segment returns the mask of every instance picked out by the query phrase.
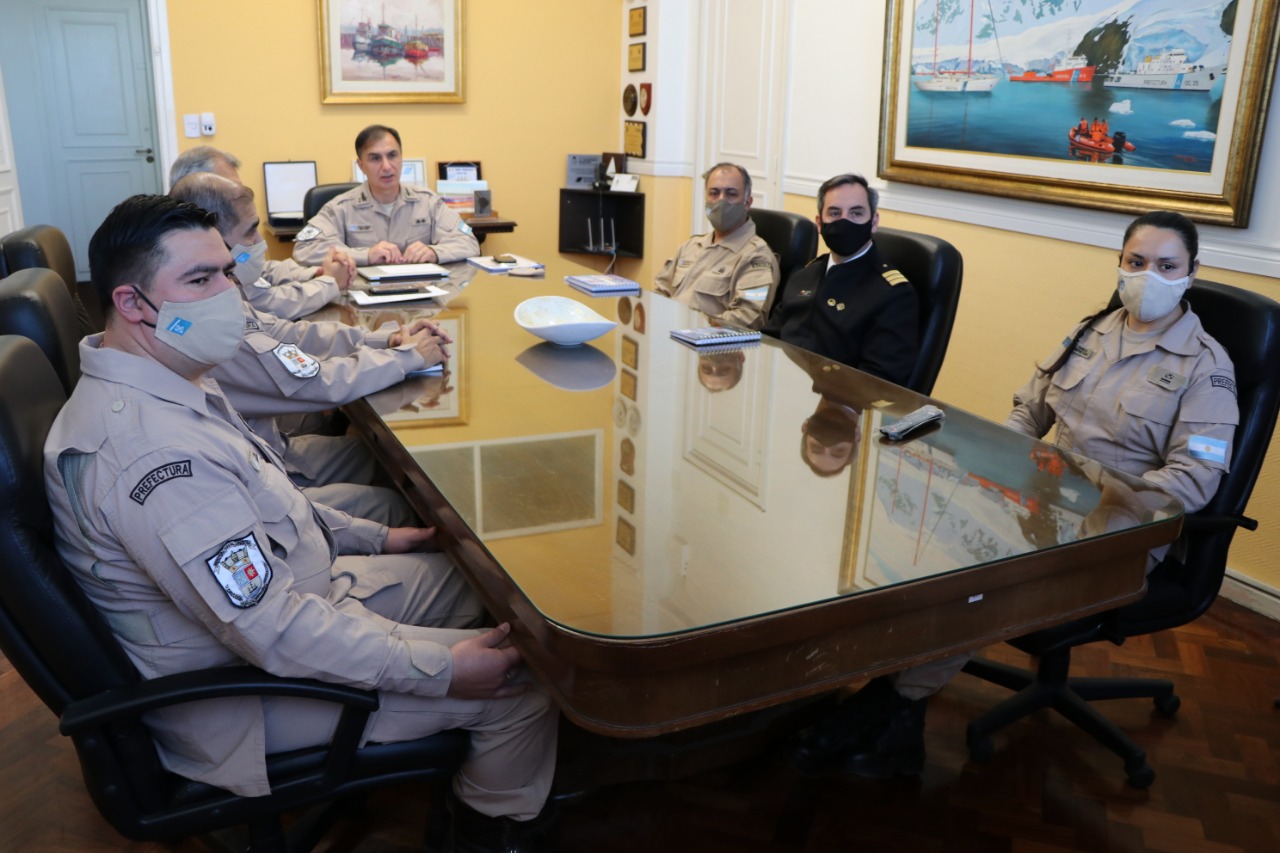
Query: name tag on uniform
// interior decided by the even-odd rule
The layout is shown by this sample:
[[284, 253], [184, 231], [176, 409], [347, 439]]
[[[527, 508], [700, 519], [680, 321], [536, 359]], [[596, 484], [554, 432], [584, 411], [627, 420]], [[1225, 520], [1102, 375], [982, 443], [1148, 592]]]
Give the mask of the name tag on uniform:
[[1226, 464], [1228, 445], [1226, 441], [1198, 435], [1191, 435], [1188, 440], [1188, 452], [1195, 459]]
[[[1087, 360], [1093, 356], [1095, 352], [1094, 350], [1077, 343], [1072, 350], [1073, 355]], [[1064, 349], [1071, 347], [1072, 342], [1070, 337], [1064, 339], [1062, 345]]]
[[1186, 382], [1186, 377], [1180, 374], [1155, 364], [1149, 371], [1147, 377], [1148, 381], [1167, 390], [1174, 391], [1180, 389]]
[[372, 225], [364, 224], [349, 224], [347, 230], [350, 232], [369, 232], [373, 230]]

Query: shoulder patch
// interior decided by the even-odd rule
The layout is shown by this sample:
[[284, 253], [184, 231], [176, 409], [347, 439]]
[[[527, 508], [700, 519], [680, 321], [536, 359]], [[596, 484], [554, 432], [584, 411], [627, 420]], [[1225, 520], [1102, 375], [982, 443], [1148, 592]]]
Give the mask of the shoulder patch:
[[899, 271], [895, 269], [884, 269], [881, 274], [885, 281], [892, 286], [896, 286], [900, 284], [907, 283], [908, 279]]
[[465, 221], [459, 222], [458, 230], [466, 234], [470, 235], [473, 233], [473, 229]]
[[292, 376], [300, 378], [312, 378], [320, 372], [320, 364], [316, 359], [298, 349], [296, 345], [289, 343], [281, 343], [272, 351]]
[[253, 284], [254, 287], [266, 290], [271, 288], [272, 284], [266, 279], [260, 276]]
[[254, 319], [248, 318], [246, 319], [245, 330], [246, 332], [257, 331], [261, 330], [260, 324]]
[[771, 260], [767, 258], [759, 257], [757, 258], [753, 258], [750, 263], [750, 268], [754, 269], [757, 268], [771, 268], [772, 264]]
[[1210, 375], [1211, 387], [1217, 387], [1224, 388], [1229, 391], [1234, 396], [1237, 394], [1235, 381], [1231, 377], [1219, 375]]
[[316, 226], [308, 224], [295, 236], [295, 242], [302, 242], [312, 240], [321, 235], [320, 229]]
[[265, 595], [272, 576], [272, 570], [256, 540], [256, 536], [251, 532], [246, 537], [225, 542], [215, 554], [206, 560], [206, 564], [232, 604], [240, 609], [255, 606]]
[[130, 498], [138, 504], [143, 505], [152, 492], [161, 484], [178, 477], [192, 477], [191, 459], [164, 464], [145, 474], [130, 492]]

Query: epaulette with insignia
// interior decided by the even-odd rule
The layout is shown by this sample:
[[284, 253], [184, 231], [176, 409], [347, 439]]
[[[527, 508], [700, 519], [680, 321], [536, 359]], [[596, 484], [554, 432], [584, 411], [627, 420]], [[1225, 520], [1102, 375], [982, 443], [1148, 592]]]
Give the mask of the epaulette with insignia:
[[908, 279], [898, 270], [889, 268], [882, 270], [882, 276], [887, 283], [891, 286], [896, 286], [904, 283], [908, 283]]
[[806, 263], [806, 267], [822, 261], [825, 263], [828, 256], [826, 255], [822, 255], [815, 258]]

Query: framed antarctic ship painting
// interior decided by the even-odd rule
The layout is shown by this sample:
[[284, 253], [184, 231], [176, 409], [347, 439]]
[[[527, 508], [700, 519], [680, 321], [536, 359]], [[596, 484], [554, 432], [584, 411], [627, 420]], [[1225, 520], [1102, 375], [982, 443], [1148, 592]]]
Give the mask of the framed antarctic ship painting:
[[360, 0], [318, 0], [323, 103], [463, 103], [462, 28], [463, 0], [381, 0], [367, 3]]
[[888, 0], [879, 175], [889, 180], [1125, 212], [1162, 208], [1178, 210], [1202, 222], [1242, 227], [1247, 224], [1276, 60], [1278, 0]]

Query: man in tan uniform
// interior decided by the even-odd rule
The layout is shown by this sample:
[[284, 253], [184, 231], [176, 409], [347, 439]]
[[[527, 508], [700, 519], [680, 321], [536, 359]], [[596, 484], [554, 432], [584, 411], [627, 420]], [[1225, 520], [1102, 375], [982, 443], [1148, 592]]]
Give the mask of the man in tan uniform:
[[236, 221], [234, 232], [223, 220], [227, 217], [219, 212], [219, 228], [236, 262], [235, 275], [249, 303], [258, 310], [289, 320], [303, 317], [338, 299], [350, 287], [354, 268], [347, 259], [323, 258], [318, 273], [303, 280], [281, 279], [274, 283], [266, 277], [265, 241], [259, 229], [260, 219], [256, 211], [253, 190], [238, 182], [213, 173], [199, 172], [180, 179], [170, 190], [170, 195], [216, 213], [221, 206]]
[[705, 174], [706, 214], [714, 229], [710, 233], [696, 235], [680, 247], [675, 257], [667, 261], [655, 279], [656, 290], [723, 322], [751, 329], [762, 328], [780, 276], [777, 259], [766, 243], [756, 235], [756, 229], [748, 214], [752, 201], [750, 176], [741, 166], [722, 162]]
[[[275, 417], [307, 415], [342, 405], [403, 380], [411, 373], [443, 361], [448, 341], [432, 323], [423, 321], [406, 330], [386, 330], [373, 333], [331, 322], [293, 322], [258, 310], [245, 303], [245, 333], [234, 356], [211, 371], [238, 412], [248, 419], [250, 427], [281, 455], [295, 484], [306, 489], [309, 498], [357, 516], [389, 524], [410, 524], [414, 518], [408, 506], [396, 491], [371, 484], [378, 468], [368, 448], [356, 437], [317, 435], [286, 435]], [[223, 242], [229, 245], [258, 218], [252, 207], [243, 205], [245, 187], [214, 174], [195, 174], [179, 180], [170, 195], [214, 213]], [[241, 294], [254, 289], [240, 285]]]
[[[545, 801], [553, 773], [557, 717], [545, 693], [521, 679], [519, 651], [508, 643], [509, 625], [476, 631], [484, 612], [469, 586], [441, 554], [414, 553], [432, 546], [433, 529], [382, 527], [310, 502], [289, 482], [278, 456], [246, 426], [206, 372], [234, 352], [243, 327], [240, 300], [226, 274], [233, 263], [207, 212], [164, 196], [135, 196], [113, 209], [90, 243], [91, 276], [109, 312], [106, 332], [81, 342], [84, 375], [46, 442], [46, 475], [60, 553], [145, 678], [246, 661], [280, 676], [313, 678], [380, 691], [381, 704], [364, 734], [369, 741], [394, 742], [457, 727], [471, 731], [472, 751], [454, 781], [454, 850], [526, 850], [519, 838]], [[328, 741], [338, 714], [325, 702], [230, 697], [165, 709], [148, 716], [164, 764], [174, 772], [248, 796], [268, 794], [265, 755]]]
[[302, 264], [317, 264], [335, 247], [342, 250], [360, 266], [409, 263], [448, 263], [479, 255], [480, 247], [469, 226], [435, 194], [424, 188], [401, 185], [402, 156], [400, 136], [394, 128], [373, 124], [359, 133], [355, 144], [359, 167], [366, 177], [366, 182], [328, 202], [295, 238], [293, 257]]
[[[346, 270], [345, 279], [348, 283], [355, 272], [355, 263], [336, 246], [316, 266], [303, 266], [290, 259], [279, 260], [267, 259], [260, 252], [257, 258], [262, 264], [261, 279], [273, 286], [291, 285], [297, 291], [305, 294], [310, 292], [307, 283], [322, 275], [340, 279], [339, 267]], [[186, 176], [199, 173], [212, 173], [241, 184], [240, 160], [232, 154], [208, 145], [201, 145], [188, 150], [177, 157], [170, 170], [170, 187], [174, 188]], [[292, 319], [302, 314], [288, 315], [254, 303], [255, 306]], [[250, 279], [240, 276], [242, 283], [248, 286], [257, 283], [257, 277]], [[319, 289], [329, 289], [326, 282], [317, 282]]]

